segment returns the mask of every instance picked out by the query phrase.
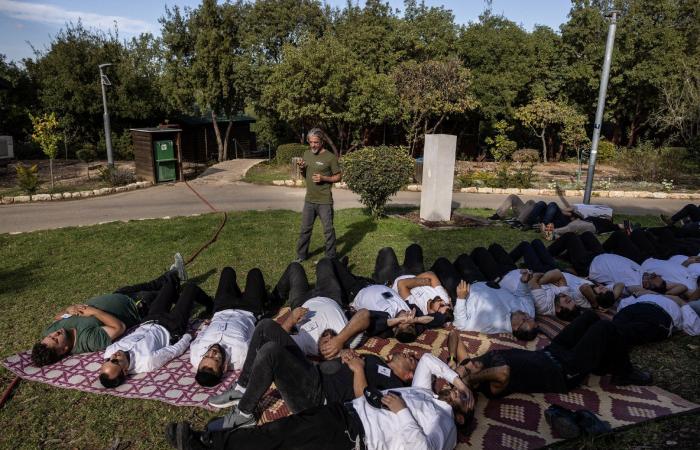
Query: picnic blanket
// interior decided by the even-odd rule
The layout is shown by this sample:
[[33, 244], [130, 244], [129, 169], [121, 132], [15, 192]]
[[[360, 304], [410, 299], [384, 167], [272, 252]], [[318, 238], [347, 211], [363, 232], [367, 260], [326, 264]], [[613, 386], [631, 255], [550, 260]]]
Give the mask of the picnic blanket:
[[[589, 409], [615, 428], [696, 409], [700, 406], [657, 387], [618, 387], [610, 384], [608, 377], [590, 376], [583, 386], [567, 394], [512, 395], [503, 399], [491, 400], [479, 395], [471, 434], [460, 437], [458, 448], [519, 449], [538, 448], [560, 440], [544, 420], [544, 410], [553, 403], [572, 409]], [[129, 398], [156, 400], [179, 406], [194, 406], [211, 409], [206, 403], [208, 396], [225, 391], [235, 380], [239, 373], [230, 372], [220, 385], [214, 388], [204, 388], [195, 383], [193, 370], [189, 362], [189, 351], [157, 371], [128, 377], [124, 384], [115, 389], [104, 389], [97, 379], [97, 372], [101, 364], [101, 353], [74, 355], [50, 366], [38, 368], [31, 365], [30, 352], [23, 352], [5, 359], [2, 363], [6, 368], [23, 379], [45, 383], [57, 387]], [[544, 334], [527, 343], [517, 340], [510, 334], [485, 335], [480, 333], [462, 332], [461, 336], [469, 352], [478, 355], [494, 349], [518, 348], [539, 349], [549, 344], [549, 336], [554, 336], [563, 327], [563, 323], [553, 317], [537, 318]], [[421, 354], [429, 352], [446, 361], [448, 330], [429, 330], [411, 344], [402, 344], [395, 340], [370, 338], [357, 350], [361, 353], [373, 353], [385, 357], [396, 352], [411, 351]], [[261, 421], [266, 422], [286, 416], [289, 412], [277, 391], [272, 388], [260, 404]]]

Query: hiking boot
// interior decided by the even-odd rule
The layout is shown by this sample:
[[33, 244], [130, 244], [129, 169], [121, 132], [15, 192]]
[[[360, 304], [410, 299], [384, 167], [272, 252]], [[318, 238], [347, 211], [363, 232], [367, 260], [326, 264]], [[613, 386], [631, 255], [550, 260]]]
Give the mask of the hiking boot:
[[576, 421], [583, 433], [589, 436], [594, 436], [606, 433], [611, 431], [611, 427], [609, 423], [603, 421], [597, 416], [589, 410], [580, 410], [575, 412]]
[[208, 404], [216, 408], [224, 408], [231, 407], [237, 405], [244, 394], [238, 390], [234, 387], [229, 390], [224, 392], [221, 394], [209, 397]]
[[650, 373], [637, 368], [634, 368], [627, 373], [623, 375], [613, 375], [611, 378], [611, 382], [616, 385], [620, 386], [635, 385], [642, 386], [651, 385], [653, 382], [653, 378]]
[[256, 417], [252, 414], [246, 414], [242, 412], [237, 407], [229, 413], [224, 417], [222, 425], [224, 429], [232, 429], [252, 427], [256, 426]]
[[581, 434], [581, 429], [576, 419], [576, 414], [572, 411], [557, 405], [552, 405], [545, 410], [544, 414], [546, 422], [550, 425], [555, 434], [564, 439], [573, 439], [579, 437]]
[[172, 272], [173, 270], [177, 272], [178, 277], [181, 282], [187, 281], [188, 277], [185, 267], [185, 264], [182, 256], [179, 252], [174, 255], [174, 264], [169, 267]]
[[189, 423], [185, 422], [180, 423], [171, 423], [166, 426], [166, 439], [169, 445], [174, 448], [180, 450], [203, 450], [211, 448], [211, 443], [204, 433], [198, 432], [191, 429]]

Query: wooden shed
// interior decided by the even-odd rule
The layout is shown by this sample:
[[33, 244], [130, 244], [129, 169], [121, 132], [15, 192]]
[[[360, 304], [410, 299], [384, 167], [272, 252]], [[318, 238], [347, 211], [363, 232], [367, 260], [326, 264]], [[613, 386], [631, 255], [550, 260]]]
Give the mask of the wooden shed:
[[182, 180], [181, 162], [182, 164], [181, 136], [182, 130], [179, 128], [166, 127], [142, 128], [130, 129], [134, 150], [136, 177], [156, 183], [165, 181]]
[[[183, 161], [194, 162], [204, 162], [218, 158], [218, 148], [211, 117], [195, 117], [185, 116], [170, 121], [182, 130], [181, 143]], [[233, 123], [229, 138], [229, 159], [250, 157], [257, 153], [256, 136], [250, 129], [250, 125], [256, 122], [254, 118], [244, 115], [239, 115], [230, 119]], [[217, 120], [223, 138], [229, 121], [225, 116]]]

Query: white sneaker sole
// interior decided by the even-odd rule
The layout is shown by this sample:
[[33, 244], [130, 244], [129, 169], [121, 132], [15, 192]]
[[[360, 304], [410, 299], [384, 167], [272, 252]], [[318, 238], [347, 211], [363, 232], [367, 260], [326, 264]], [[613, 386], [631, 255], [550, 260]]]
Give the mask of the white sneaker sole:
[[208, 401], [208, 405], [212, 406], [212, 407], [220, 409], [232, 407], [237, 405], [240, 401], [240, 399], [236, 399], [230, 401], [226, 403], [222, 403], [216, 404]]

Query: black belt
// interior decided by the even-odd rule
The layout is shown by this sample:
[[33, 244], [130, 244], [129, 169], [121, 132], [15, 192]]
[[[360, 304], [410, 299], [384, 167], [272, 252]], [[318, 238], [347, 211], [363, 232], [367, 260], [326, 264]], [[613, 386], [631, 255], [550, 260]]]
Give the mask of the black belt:
[[348, 432], [350, 440], [356, 443], [356, 449], [366, 450], [364, 427], [357, 412], [351, 403], [349, 402], [343, 404], [348, 420]]

